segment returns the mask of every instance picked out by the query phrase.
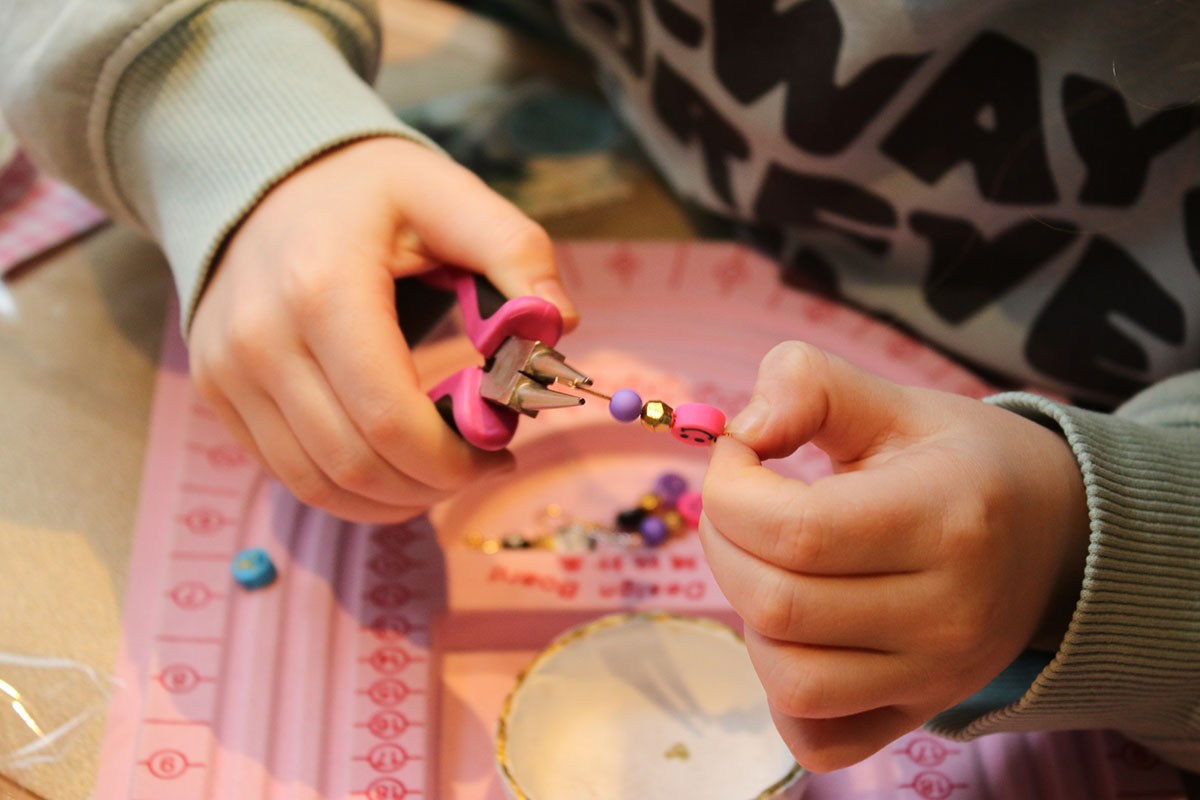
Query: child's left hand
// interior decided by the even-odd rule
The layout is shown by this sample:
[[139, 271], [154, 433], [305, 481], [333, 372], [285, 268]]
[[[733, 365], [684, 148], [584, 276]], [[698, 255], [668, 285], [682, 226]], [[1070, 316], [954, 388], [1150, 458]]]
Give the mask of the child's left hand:
[[[762, 361], [752, 402], [715, 444], [703, 491], [702, 541], [717, 582], [745, 622], [748, 651], [768, 695], [776, 725], [800, 764], [824, 772], [853, 764], [982, 688], [1031, 644], [1056, 649], [1079, 593], [1088, 538], [1088, 516], [1082, 477], [1072, 451], [1059, 434], [1009, 411], [956, 395], [889, 383], [811, 346], [792, 342], [775, 347]], [[784, 457], [811, 440], [831, 457], [835, 474], [808, 485], [773, 474], [760, 459]]]

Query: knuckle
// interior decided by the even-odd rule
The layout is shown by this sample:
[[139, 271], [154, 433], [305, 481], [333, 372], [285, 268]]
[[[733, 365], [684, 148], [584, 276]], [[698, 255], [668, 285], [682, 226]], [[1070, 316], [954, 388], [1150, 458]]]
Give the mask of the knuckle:
[[[990, 638], [989, 633], [1004, 623], [1005, 605], [997, 601], [1000, 594], [994, 590], [994, 582], [988, 577], [994, 573], [991, 565], [996, 553], [981, 532], [987, 530], [991, 502], [984, 497], [976, 496], [956, 502], [950, 518], [946, 519], [937, 542], [938, 557], [946, 572], [939, 590], [943, 596], [956, 598], [953, 603], [946, 603], [934, 618], [937, 622], [927, 630], [934, 648], [948, 657], [967, 657], [973, 649]], [[976, 581], [971, 585], [964, 585], [971, 580]]]
[[202, 375], [197, 377], [198, 383], [210, 387], [215, 394], [224, 394], [224, 387], [230, 387], [240, 380], [240, 371], [231, 352], [225, 351], [210, 359], [205, 367]]
[[300, 255], [294, 255], [288, 260], [293, 265], [284, 271], [281, 282], [281, 292], [284, 305], [301, 318], [313, 318], [320, 314], [327, 305], [330, 292], [335, 286], [326, 271], [311, 265], [305, 257]]
[[946, 559], [958, 562], [976, 561], [982, 554], [981, 550], [987, 547], [986, 537], [981, 535], [997, 520], [998, 503], [986, 486], [976, 490], [962, 492], [946, 510], [943, 520], [940, 545], [940, 551]]
[[189, 371], [194, 382], [202, 394], [209, 399], [223, 394], [222, 386], [228, 385], [236, 376], [236, 367], [228, 348], [206, 338], [202, 341], [198, 340], [192, 343], [189, 349]]
[[339, 493], [336, 488], [321, 476], [310, 472], [283, 470], [280, 475], [280, 479], [302, 503], [318, 508], [327, 509], [332, 507]]
[[228, 369], [222, 360], [216, 360], [206, 356], [202, 357], [198, 352], [190, 360], [190, 365], [189, 369], [192, 380], [201, 396], [210, 402], [224, 395], [219, 387], [223, 373], [228, 374]]
[[522, 216], [509, 224], [500, 244], [500, 254], [505, 261], [520, 263], [537, 263], [548, 262], [552, 260], [553, 247], [550, 237], [543, 227], [531, 220]]
[[228, 354], [231, 359], [238, 364], [253, 368], [265, 365], [269, 359], [269, 348], [267, 344], [271, 328], [271, 323], [266, 315], [256, 310], [241, 309], [230, 317], [227, 332]]
[[413, 478], [435, 490], [448, 492], [459, 488], [474, 475], [470, 463], [457, 460], [454, 454], [443, 450], [428, 452], [419, 458], [410, 426], [411, 414], [406, 414], [400, 402], [380, 398], [363, 402], [353, 413], [354, 421], [370, 449], [382, 456], [385, 461], [391, 460], [388, 455], [407, 451], [406, 462], [414, 464], [413, 470], [403, 470]]
[[768, 541], [778, 563], [788, 569], [799, 571], [815, 568], [820, 562], [826, 546], [826, 526], [822, 521], [821, 512], [809, 503], [798, 503], [788, 498], [782, 498], [780, 508], [771, 518], [767, 531]]
[[997, 608], [978, 597], [969, 601], [964, 597], [958, 602], [946, 606], [933, 635], [932, 649], [940, 655], [944, 664], [956, 664], [966, 660], [974, 660], [974, 655], [980, 646], [986, 646], [1001, 619]]
[[774, 700], [776, 706], [782, 713], [795, 718], [813, 718], [825, 716], [827, 708], [827, 693], [820, 678], [816, 674], [792, 675], [792, 680], [783, 682], [777, 696]]
[[333, 483], [346, 490], [359, 494], [363, 494], [374, 486], [376, 473], [376, 462], [366, 454], [355, 452], [342, 452], [334, 456], [325, 468], [326, 474]]
[[378, 450], [390, 448], [403, 441], [405, 430], [403, 413], [394, 403], [382, 401], [367, 401], [361, 407], [357, 415], [357, 420], [361, 431], [368, 443]]
[[775, 639], [788, 639], [795, 635], [793, 628], [796, 618], [796, 604], [795, 591], [785, 575], [777, 575], [774, 580], [765, 580], [756, 582], [753, 592], [745, 609], [739, 609], [745, 624], [763, 636]]

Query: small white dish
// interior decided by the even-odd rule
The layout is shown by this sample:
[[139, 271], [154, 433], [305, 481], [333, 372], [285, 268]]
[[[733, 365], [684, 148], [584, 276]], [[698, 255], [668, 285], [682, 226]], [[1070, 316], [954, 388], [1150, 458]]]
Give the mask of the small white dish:
[[773, 726], [764, 693], [751, 664], [742, 638], [732, 629], [711, 619], [657, 613], [611, 615], [559, 635], [520, 675], [504, 706], [497, 726], [496, 757], [505, 791], [514, 800], [792, 800], [801, 796], [808, 774], [795, 762]]

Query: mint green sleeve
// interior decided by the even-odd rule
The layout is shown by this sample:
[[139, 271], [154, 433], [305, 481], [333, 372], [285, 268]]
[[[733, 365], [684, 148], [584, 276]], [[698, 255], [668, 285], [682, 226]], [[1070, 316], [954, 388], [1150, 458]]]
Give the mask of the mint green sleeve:
[[1192, 372], [1158, 383], [1109, 414], [1084, 411], [1021, 392], [996, 396], [988, 401], [1061, 431], [1076, 455], [1086, 488], [1091, 534], [1083, 584], [1068, 631], [1056, 654], [1028, 653], [989, 689], [994, 698], [1008, 693], [1012, 701], [990, 706], [978, 697], [935, 718], [926, 727], [949, 738], [968, 739], [991, 732], [1060, 729], [1117, 729], [1178, 766], [1200, 771], [1200, 372]]
[[377, 135], [401, 136], [432, 144], [397, 120], [369, 86], [379, 64], [381, 40], [374, 2], [341, 0], [59, 0], [0, 0], [0, 16], [16, 23], [0, 27], [0, 100], [4, 117], [39, 165], [71, 183], [113, 216], [144, 231], [162, 245], [174, 272], [186, 323], [225, 240], [266, 191], [304, 163], [346, 142]]

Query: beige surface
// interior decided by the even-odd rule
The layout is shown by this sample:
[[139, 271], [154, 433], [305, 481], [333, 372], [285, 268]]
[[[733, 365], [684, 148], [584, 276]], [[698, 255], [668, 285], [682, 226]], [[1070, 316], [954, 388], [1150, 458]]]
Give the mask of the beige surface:
[[[0, 503], [0, 652], [68, 658], [111, 674], [119, 634], [154, 379], [165, 305], [172, 288], [166, 266], [155, 248], [131, 232], [109, 226], [81, 242], [62, 249], [6, 280], [17, 306], [16, 318], [0, 318]], [[385, 0], [389, 57], [405, 61], [404, 70], [389, 70], [390, 91], [415, 100], [463, 87], [470, 81], [523, 68], [537, 69], [555, 56], [483, 22], [424, 0]], [[555, 220], [547, 226], [558, 237], [681, 238], [691, 233], [686, 221], [654, 179], [642, 177], [630, 201]], [[55, 763], [8, 775], [47, 800], [84, 800], [93, 786], [104, 716], [96, 713]], [[59, 677], [22, 671], [15, 683], [28, 697], [32, 715], [44, 728], [97, 706], [97, 692], [75, 681], [62, 690]], [[0, 754], [29, 738], [28, 727], [0, 703]], [[25, 800], [32, 796], [0, 776], [0, 800]]]
[[[130, 232], [110, 227], [10, 280], [19, 316], [0, 321], [0, 378], [4, 408], [0, 422], [0, 532], [4, 556], [0, 563], [1, 603], [0, 652], [77, 660], [106, 674], [111, 672], [126, 580], [153, 380], [169, 276], [156, 250]], [[101, 714], [92, 718], [56, 763], [22, 771], [12, 776], [50, 798], [83, 798], [89, 793], [103, 727]], [[23, 670], [16, 676], [9, 667], [11, 683], [26, 696], [35, 723], [48, 730], [95, 706], [96, 695], [60, 694], [61, 675]], [[29, 731], [6, 705], [0, 707], [0, 745], [7, 751], [28, 741]]]

